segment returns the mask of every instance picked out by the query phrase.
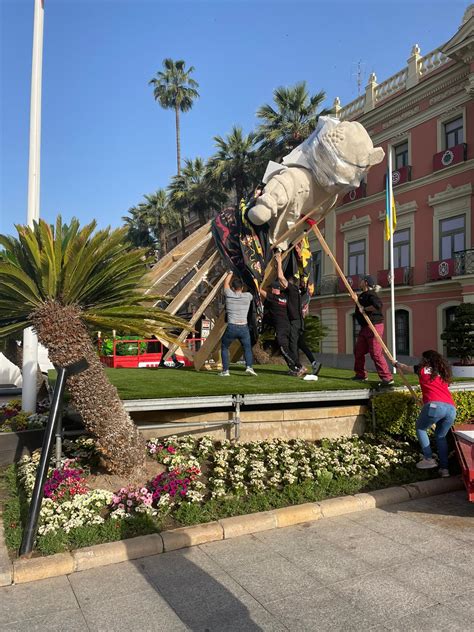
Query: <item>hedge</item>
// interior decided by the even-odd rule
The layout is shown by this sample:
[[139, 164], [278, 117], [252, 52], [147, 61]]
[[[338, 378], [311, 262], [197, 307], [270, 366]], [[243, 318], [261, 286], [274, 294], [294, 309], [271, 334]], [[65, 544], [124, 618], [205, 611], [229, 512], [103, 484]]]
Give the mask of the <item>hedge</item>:
[[[375, 431], [380, 432], [407, 439], [416, 439], [415, 423], [420, 410], [420, 407], [408, 393], [395, 391], [383, 393], [375, 396], [371, 399], [371, 409], [369, 413], [369, 424], [375, 422]], [[474, 391], [459, 391], [452, 393], [455, 404], [457, 408], [456, 424], [463, 423], [474, 419]]]

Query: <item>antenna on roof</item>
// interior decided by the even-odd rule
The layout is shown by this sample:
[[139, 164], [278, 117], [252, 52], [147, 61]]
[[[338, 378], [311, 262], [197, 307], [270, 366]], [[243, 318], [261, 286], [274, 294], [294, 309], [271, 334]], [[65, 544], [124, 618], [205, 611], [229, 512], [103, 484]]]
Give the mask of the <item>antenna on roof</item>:
[[353, 77], [356, 77], [357, 85], [357, 95], [360, 96], [362, 89], [363, 84], [365, 77], [365, 63], [359, 59], [356, 63], [354, 61], [352, 65], [356, 67], [354, 72], [350, 75]]

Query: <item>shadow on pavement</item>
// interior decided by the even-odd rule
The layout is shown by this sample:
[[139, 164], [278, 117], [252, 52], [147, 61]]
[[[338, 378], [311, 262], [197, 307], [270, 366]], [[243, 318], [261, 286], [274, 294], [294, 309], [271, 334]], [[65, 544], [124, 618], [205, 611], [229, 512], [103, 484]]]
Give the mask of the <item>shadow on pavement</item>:
[[261, 632], [263, 629], [253, 621], [250, 611], [242, 602], [242, 598], [253, 600], [247, 592], [201, 550], [196, 547], [192, 547], [137, 560], [134, 563], [149, 583], [174, 611], [183, 623], [192, 631], [211, 632], [221, 632], [225, 630], [253, 632]]

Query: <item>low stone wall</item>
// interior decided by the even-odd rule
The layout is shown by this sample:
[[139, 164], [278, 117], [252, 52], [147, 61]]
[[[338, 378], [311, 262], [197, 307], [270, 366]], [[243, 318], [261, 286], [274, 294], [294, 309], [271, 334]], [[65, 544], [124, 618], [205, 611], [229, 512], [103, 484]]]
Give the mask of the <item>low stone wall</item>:
[[[240, 441], [265, 440], [275, 438], [291, 439], [296, 438], [314, 440], [325, 438], [335, 438], [341, 436], [362, 435], [365, 429], [366, 405], [354, 405], [318, 407], [310, 408], [292, 408], [280, 410], [241, 410], [240, 417], [241, 422]], [[234, 427], [230, 426], [203, 428], [198, 426], [199, 422], [226, 423], [232, 420], [232, 411], [193, 412], [179, 411], [173, 412], [148, 411], [132, 413], [132, 417], [141, 427], [142, 432], [146, 438], [166, 436], [170, 434], [191, 434], [195, 436], [210, 435], [217, 439], [234, 438]], [[171, 423], [184, 422], [190, 423], [195, 422], [197, 426], [183, 426], [183, 428], [148, 428], [146, 426], [165, 422]]]

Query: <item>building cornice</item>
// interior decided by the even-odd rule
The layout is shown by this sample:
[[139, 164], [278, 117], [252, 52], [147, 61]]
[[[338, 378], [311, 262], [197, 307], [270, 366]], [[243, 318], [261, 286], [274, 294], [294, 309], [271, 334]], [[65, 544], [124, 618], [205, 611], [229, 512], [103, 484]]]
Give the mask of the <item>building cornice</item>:
[[345, 232], [360, 228], [361, 227], [370, 225], [372, 221], [370, 215], [366, 215], [362, 217], [357, 218], [354, 214], [351, 219], [346, 221], [345, 223], [340, 225], [340, 231], [344, 233]]
[[432, 195], [428, 196], [428, 204], [431, 206], [436, 206], [459, 198], [468, 196], [472, 195], [472, 183], [467, 184], [458, 186], [459, 187], [454, 187], [450, 184], [448, 184], [446, 190]]
[[[396, 212], [397, 218], [416, 212], [418, 210], [418, 206], [417, 201], [413, 200], [403, 204], [396, 204]], [[379, 213], [379, 221], [385, 221], [386, 214], [385, 210]]]

